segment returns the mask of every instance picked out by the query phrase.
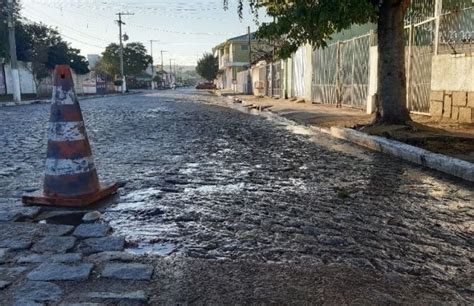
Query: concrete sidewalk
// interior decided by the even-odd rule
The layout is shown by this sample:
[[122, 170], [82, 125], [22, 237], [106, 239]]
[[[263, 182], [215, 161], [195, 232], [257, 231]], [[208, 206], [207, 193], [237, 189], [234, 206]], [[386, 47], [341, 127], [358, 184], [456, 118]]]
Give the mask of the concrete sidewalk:
[[[306, 102], [300, 100], [278, 99], [267, 97], [259, 97], [248, 95], [235, 95], [234, 98], [242, 101], [243, 105], [254, 105], [258, 108], [269, 108], [273, 112], [301, 124], [316, 126], [322, 128], [340, 127], [343, 128], [351, 128], [358, 125], [365, 125], [371, 123], [373, 119], [373, 115], [366, 114], [365, 110], [346, 107], [338, 108], [334, 105], [326, 104], [317, 104]], [[466, 137], [474, 137], [474, 125], [470, 124], [462, 124], [446, 121], [437, 121], [428, 116], [416, 114], [411, 115], [414, 122], [436, 129], [440, 129], [452, 135]]]

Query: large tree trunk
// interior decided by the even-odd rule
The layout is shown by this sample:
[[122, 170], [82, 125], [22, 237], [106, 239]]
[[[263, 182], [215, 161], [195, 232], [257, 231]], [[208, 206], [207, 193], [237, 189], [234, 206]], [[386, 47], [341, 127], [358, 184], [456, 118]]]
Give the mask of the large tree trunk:
[[384, 0], [380, 7], [378, 23], [378, 49], [379, 53], [378, 66], [378, 99], [375, 123], [386, 124], [404, 124], [411, 120], [409, 112], [406, 105], [406, 92], [405, 55], [404, 28], [404, 18], [407, 0]]

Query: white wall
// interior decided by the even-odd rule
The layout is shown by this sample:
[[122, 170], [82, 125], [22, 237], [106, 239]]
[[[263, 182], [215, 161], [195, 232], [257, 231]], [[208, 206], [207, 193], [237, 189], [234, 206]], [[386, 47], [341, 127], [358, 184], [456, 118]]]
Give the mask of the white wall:
[[367, 114], [371, 114], [375, 112], [375, 103], [376, 95], [378, 91], [378, 46], [371, 46], [369, 52], [369, 81], [367, 101]]
[[304, 65], [307, 69], [304, 69], [304, 98], [307, 102], [312, 101], [312, 81], [314, 65], [312, 61], [313, 61], [313, 49], [311, 45], [307, 44], [304, 48], [305, 48], [305, 52]]
[[445, 54], [447, 55], [438, 55], [433, 57], [432, 68], [431, 91], [461, 91], [474, 92], [474, 56], [456, 55]]
[[[36, 87], [34, 81], [34, 77], [29, 69], [31, 67], [31, 63], [18, 62], [19, 73], [20, 81], [20, 90], [22, 94], [36, 94]], [[7, 90], [7, 94], [13, 94], [12, 85], [11, 67], [9, 63], [6, 63], [4, 67]]]

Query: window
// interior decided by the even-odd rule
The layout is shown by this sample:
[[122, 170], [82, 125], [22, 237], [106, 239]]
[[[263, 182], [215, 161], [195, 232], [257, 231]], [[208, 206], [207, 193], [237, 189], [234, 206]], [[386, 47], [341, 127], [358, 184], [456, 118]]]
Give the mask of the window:
[[249, 50], [248, 45], [241, 45], [240, 48], [241, 51], [248, 51]]

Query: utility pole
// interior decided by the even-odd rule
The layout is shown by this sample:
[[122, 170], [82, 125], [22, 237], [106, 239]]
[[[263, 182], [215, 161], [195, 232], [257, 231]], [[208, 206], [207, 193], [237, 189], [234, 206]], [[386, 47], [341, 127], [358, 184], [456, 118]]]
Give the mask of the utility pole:
[[151, 89], [153, 90], [155, 89], [154, 82], [155, 74], [155, 70], [153, 56], [153, 42], [160, 42], [157, 40], [150, 40], [150, 44], [151, 46], [150, 50], [152, 62], [151, 61], [152, 76]]
[[251, 62], [252, 64], [251, 55], [251, 37], [250, 26], [248, 26], [248, 48], [249, 52], [248, 57], [248, 68], [247, 87], [247, 92], [248, 94], [252, 94], [252, 89], [251, 70]]
[[172, 60], [174, 60], [170, 58], [169, 60], [170, 76], [170, 83], [172, 83], [173, 72], [172, 67]]
[[[161, 56], [161, 67], [162, 77], [164, 77], [164, 62], [163, 53], [168, 51], [164, 50], [160, 50]], [[163, 79], [162, 81], [164, 81]]]
[[13, 0], [8, 0], [8, 21], [7, 19], [8, 24], [9, 36], [10, 58], [11, 72], [12, 76], [13, 92], [13, 96], [14, 102], [21, 102], [21, 96], [19, 75], [17, 59], [16, 48], [15, 30], [13, 16]]
[[135, 15], [132, 13], [122, 12], [118, 12], [120, 13], [115, 14], [119, 16], [119, 20], [117, 20], [119, 27], [119, 36], [120, 46], [119, 50], [120, 62], [120, 70], [122, 81], [121, 90], [122, 94], [125, 93], [126, 89], [126, 80], [124, 74], [123, 53], [123, 46], [122, 37], [123, 39], [122, 32], [122, 25], [126, 25], [125, 24], [122, 20], [122, 16], [129, 15]]

